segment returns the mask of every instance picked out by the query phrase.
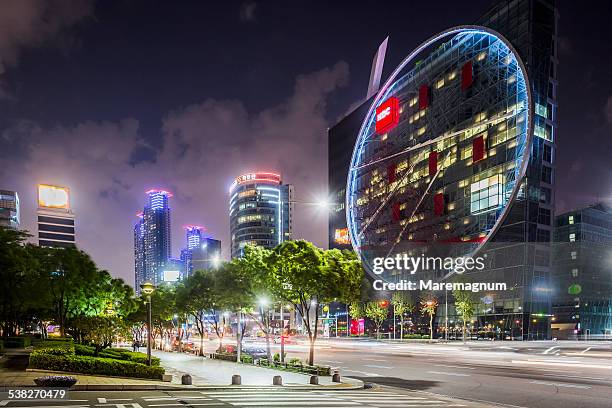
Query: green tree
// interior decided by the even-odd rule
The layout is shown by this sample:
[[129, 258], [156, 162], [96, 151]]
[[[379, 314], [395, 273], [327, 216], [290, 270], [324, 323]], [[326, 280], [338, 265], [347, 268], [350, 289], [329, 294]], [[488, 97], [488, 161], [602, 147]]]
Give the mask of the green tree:
[[467, 322], [471, 321], [474, 315], [475, 309], [475, 305], [477, 302], [477, 298], [475, 294], [470, 291], [461, 290], [455, 289], [457, 290], [453, 290], [453, 294], [455, 301], [455, 308], [457, 312], [461, 318], [462, 322], [462, 339], [465, 344], [466, 341], [466, 330]]
[[299, 312], [308, 335], [310, 345], [308, 363], [312, 365], [314, 361], [314, 352], [318, 331], [320, 305], [334, 301], [350, 302], [359, 296], [363, 274], [363, 269], [355, 254], [348, 251], [341, 251], [334, 249], [325, 251], [304, 240], [285, 241], [272, 250], [266, 263], [269, 268], [266, 281], [272, 294], [283, 303], [290, 303]]
[[430, 342], [433, 341], [433, 318], [436, 312], [438, 304], [437, 300], [432, 294], [426, 294], [421, 300], [421, 313], [429, 315], [430, 340]]
[[386, 305], [381, 301], [371, 301], [366, 303], [365, 308], [365, 315], [373, 321], [375, 325], [376, 329], [377, 338], [380, 338], [380, 328], [384, 322], [388, 315], [388, 305]]
[[393, 306], [394, 311], [394, 315], [400, 315], [400, 339], [403, 339], [404, 315], [407, 311], [411, 313], [414, 309], [415, 305], [413, 297], [405, 291], [397, 291], [392, 294], [391, 303]]
[[81, 316], [75, 319], [75, 324], [83, 335], [83, 341], [92, 345], [95, 349], [95, 356], [97, 356], [102, 350], [111, 346], [113, 341], [120, 335], [125, 332], [125, 326], [123, 320], [118, 315], [101, 315], [97, 316]]

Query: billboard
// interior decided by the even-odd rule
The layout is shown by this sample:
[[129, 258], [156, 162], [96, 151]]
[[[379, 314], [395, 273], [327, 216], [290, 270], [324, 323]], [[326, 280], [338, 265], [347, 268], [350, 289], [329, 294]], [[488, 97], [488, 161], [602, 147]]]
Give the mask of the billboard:
[[65, 187], [42, 184], [38, 184], [38, 206], [42, 208], [70, 209], [70, 193], [69, 188]]
[[179, 281], [180, 275], [180, 271], [176, 270], [165, 270], [167, 271], [163, 271], [163, 281], [166, 282], [175, 282]]
[[337, 245], [338, 244], [350, 245], [350, 241], [348, 233], [348, 228], [344, 228], [340, 229], [336, 229], [335, 232], [334, 237], [334, 241]]

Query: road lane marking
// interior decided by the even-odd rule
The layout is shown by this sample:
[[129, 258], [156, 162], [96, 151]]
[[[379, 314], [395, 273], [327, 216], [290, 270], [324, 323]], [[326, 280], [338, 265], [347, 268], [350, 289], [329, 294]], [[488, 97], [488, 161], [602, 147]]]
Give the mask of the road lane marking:
[[531, 381], [532, 384], [549, 385], [559, 387], [573, 388], [588, 389], [593, 388], [589, 386], [575, 384], [561, 383], [553, 383], [541, 381]]
[[428, 371], [428, 373], [433, 374], [443, 375], [454, 376], [467, 377], [471, 376], [469, 374], [457, 373], [444, 372], [434, 371]]
[[372, 373], [356, 370], [345, 369], [344, 371], [348, 372], [352, 372], [365, 375], [368, 376], [379, 376], [381, 375], [376, 373]]
[[572, 363], [566, 362], [555, 362], [535, 361], [529, 360], [525, 361], [517, 360], [513, 360], [510, 362], [514, 364], [537, 365], [543, 365], [567, 367], [580, 368], [589, 368], [608, 369], [612, 369], [612, 365], [605, 365], [585, 364], [581, 362]]
[[368, 361], [385, 362], [389, 360], [383, 359], [366, 358], [363, 358], [363, 360]]
[[542, 354], [549, 354], [551, 352], [555, 349], [559, 348], [559, 346], [553, 346], [545, 350]]

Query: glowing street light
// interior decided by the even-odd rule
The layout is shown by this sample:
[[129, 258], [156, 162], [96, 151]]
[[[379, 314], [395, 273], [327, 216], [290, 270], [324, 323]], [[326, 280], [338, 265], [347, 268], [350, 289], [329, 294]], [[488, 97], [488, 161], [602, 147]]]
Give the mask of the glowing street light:
[[147, 332], [147, 364], [151, 367], [151, 349], [152, 335], [151, 330], [152, 326], [151, 305], [151, 296], [155, 290], [155, 287], [152, 282], [147, 281], [140, 286], [141, 290], [147, 297]]

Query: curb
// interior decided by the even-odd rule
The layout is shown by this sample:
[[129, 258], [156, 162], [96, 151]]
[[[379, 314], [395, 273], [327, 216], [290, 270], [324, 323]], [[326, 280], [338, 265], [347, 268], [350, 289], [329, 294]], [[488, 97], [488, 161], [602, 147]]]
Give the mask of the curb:
[[[200, 385], [156, 384], [76, 384], [69, 389], [72, 391], [121, 391], [128, 390], [132, 391], [147, 390], [184, 391], [238, 390], [260, 389], [271, 390], [315, 390], [338, 391], [346, 391], [364, 389], [364, 382], [360, 380], [348, 377], [342, 377], [342, 382], [328, 385], [312, 385], [308, 384], [300, 385], [284, 385], [280, 386], [266, 385], [230, 385], [220, 384]], [[0, 385], [0, 391], [4, 391], [18, 387], [26, 388], [38, 386], [32, 384], [28, 385], [19, 385], [15, 384], [10, 386]], [[26, 369], [27, 372], [46, 374], [59, 373], [54, 371], [35, 369]], [[104, 378], [113, 378], [134, 380], [136, 378], [116, 377], [109, 377]], [[77, 373], [65, 373], [63, 374], [84, 375], [88, 375]]]

